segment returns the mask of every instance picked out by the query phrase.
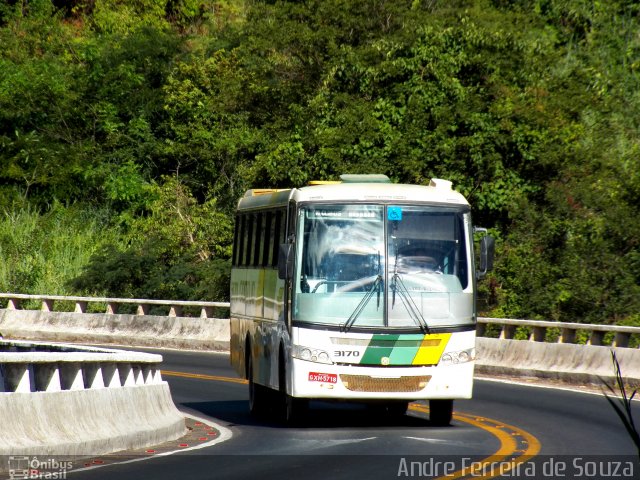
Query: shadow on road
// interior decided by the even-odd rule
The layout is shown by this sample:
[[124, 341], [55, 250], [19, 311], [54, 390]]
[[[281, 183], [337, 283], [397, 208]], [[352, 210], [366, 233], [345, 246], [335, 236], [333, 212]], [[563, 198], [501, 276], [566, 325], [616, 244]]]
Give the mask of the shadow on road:
[[[428, 426], [434, 428], [444, 428], [432, 426], [427, 417], [412, 411], [402, 415], [389, 413], [380, 406], [354, 403], [338, 402], [311, 401], [307, 412], [294, 426], [298, 428], [378, 428], [382, 427], [421, 428]], [[240, 400], [216, 401], [183, 403], [185, 407], [233, 425], [267, 426], [277, 428], [291, 428], [279, 420], [278, 411], [272, 410], [258, 419], [250, 414], [248, 401]]]

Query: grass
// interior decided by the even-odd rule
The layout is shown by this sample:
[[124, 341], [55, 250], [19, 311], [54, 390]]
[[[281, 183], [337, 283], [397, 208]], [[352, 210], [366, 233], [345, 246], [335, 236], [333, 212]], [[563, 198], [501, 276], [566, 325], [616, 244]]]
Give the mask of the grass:
[[0, 212], [0, 291], [38, 294], [39, 293], [65, 295], [70, 293], [65, 285], [71, 279], [80, 274], [94, 252], [106, 242], [117, 242], [117, 233], [108, 228], [107, 216], [105, 212], [89, 207], [72, 206], [68, 207], [56, 204], [48, 211], [43, 213], [31, 208]]
[[603, 392], [607, 400], [621, 420], [637, 449], [639, 458], [640, 458], [640, 434], [634, 420], [631, 407], [633, 399], [638, 393], [637, 388], [629, 394], [625, 385], [618, 360], [614, 350], [611, 351], [616, 379], [615, 385], [611, 385], [608, 381], [603, 381], [609, 393], [606, 391]]

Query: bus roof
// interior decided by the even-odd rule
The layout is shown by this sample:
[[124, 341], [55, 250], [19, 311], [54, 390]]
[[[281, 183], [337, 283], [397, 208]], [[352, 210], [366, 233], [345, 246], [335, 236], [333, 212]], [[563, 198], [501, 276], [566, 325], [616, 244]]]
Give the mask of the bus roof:
[[317, 184], [296, 189], [277, 190], [259, 189], [248, 191], [238, 204], [238, 210], [249, 210], [263, 208], [286, 206], [289, 200], [300, 202], [328, 202], [343, 201], [383, 203], [396, 202], [447, 204], [465, 206], [469, 205], [463, 195], [453, 189], [450, 181], [439, 179], [432, 179], [429, 186], [402, 184], [364, 182], [366, 183], [353, 183], [347, 182], [328, 184]]

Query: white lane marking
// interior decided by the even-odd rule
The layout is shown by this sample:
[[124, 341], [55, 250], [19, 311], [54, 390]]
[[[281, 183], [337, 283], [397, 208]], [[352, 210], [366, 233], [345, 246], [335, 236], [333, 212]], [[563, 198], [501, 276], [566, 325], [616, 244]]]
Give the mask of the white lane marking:
[[417, 437], [409, 436], [405, 436], [402, 438], [419, 441], [431, 444], [443, 444], [460, 446], [460, 445], [464, 446], [468, 446], [470, 442], [456, 441], [452, 441], [443, 439], [429, 438]]
[[260, 454], [278, 454], [278, 452], [282, 452], [287, 455], [291, 455], [291, 444], [298, 446], [302, 446], [303, 451], [317, 450], [330, 448], [343, 445], [359, 443], [376, 439], [379, 437], [369, 437], [365, 438], [339, 439], [328, 439], [324, 440], [320, 439], [292, 438], [290, 440], [286, 445], [282, 445], [281, 448], [270, 450], [265, 450]]

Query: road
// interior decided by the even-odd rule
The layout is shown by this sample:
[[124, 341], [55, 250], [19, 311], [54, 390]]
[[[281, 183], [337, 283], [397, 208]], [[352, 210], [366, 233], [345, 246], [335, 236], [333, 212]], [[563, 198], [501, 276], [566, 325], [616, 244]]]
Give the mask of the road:
[[[253, 418], [248, 415], [248, 390], [246, 385], [232, 380], [236, 377], [228, 364], [228, 356], [223, 354], [162, 351], [164, 377], [169, 383], [177, 407], [222, 427], [232, 435], [230, 439], [211, 446], [138, 462], [115, 465], [72, 474], [74, 479], [224, 479], [269, 478], [338, 479], [418, 477], [423, 478], [495, 478], [499, 473], [508, 478], [586, 478], [590, 472], [601, 478], [640, 478], [636, 449], [618, 417], [602, 395], [481, 380], [476, 381], [473, 400], [457, 401], [452, 426], [436, 428], [430, 425], [423, 405], [415, 404], [403, 418], [393, 418], [361, 405], [312, 402], [309, 416], [301, 427], [291, 428]], [[640, 407], [634, 403], [635, 417], [640, 420]]]

